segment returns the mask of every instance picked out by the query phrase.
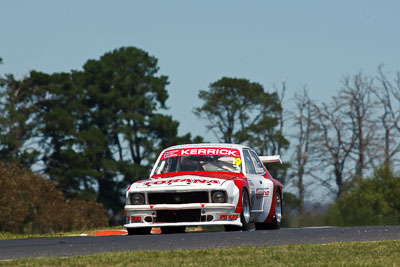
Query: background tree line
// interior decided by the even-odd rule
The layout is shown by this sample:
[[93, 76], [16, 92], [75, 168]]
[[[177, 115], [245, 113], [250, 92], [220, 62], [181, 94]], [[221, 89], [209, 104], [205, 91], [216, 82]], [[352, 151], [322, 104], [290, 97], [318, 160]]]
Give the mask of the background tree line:
[[[200, 107], [195, 109], [194, 113], [205, 120], [207, 128], [213, 131], [218, 140], [225, 142], [243, 143], [255, 148], [259, 154], [284, 154], [290, 162], [283, 166], [268, 166], [273, 172], [273, 176], [277, 178], [292, 190], [285, 194], [286, 211], [293, 213], [291, 225], [328, 224], [369, 224], [376, 221], [365, 218], [363, 212], [358, 213], [356, 202], [360, 210], [366, 210], [370, 213], [388, 219], [388, 214], [398, 214], [400, 210], [398, 205], [392, 205], [389, 196], [394, 196], [393, 192], [389, 192], [400, 185], [400, 178], [393, 173], [399, 162], [400, 142], [399, 120], [400, 116], [400, 72], [392, 80], [384, 73], [383, 66], [379, 66], [376, 77], [365, 76], [360, 72], [354, 75], [343, 77], [342, 86], [329, 103], [319, 102], [310, 98], [307, 87], [303, 86], [288, 103], [284, 103], [285, 82], [279, 91], [275, 86], [272, 93], [266, 93], [261, 85], [244, 79], [229, 78], [225, 77], [211, 84], [208, 90], [200, 90], [199, 97], [205, 103]], [[331, 205], [329, 210], [314, 211], [319, 202], [312, 198], [323, 196], [332, 200], [338, 205]], [[371, 203], [361, 198], [350, 204], [354, 196], [369, 196], [381, 201], [370, 206], [361, 203]], [[393, 187], [384, 186], [387, 190], [378, 190], [378, 186], [390, 180]], [[385, 205], [392, 207], [383, 211], [375, 207]], [[399, 216], [393, 215], [391, 221], [400, 223]], [[368, 189], [368, 194], [360, 192]], [[283, 112], [283, 105], [288, 109]], [[339, 219], [343, 217], [354, 220]], [[384, 223], [385, 219], [378, 222]], [[372, 178], [363, 179], [368, 176]]]
[[[293, 151], [291, 158], [292, 163], [290, 176], [291, 184], [297, 190], [300, 206], [299, 213], [304, 213], [303, 206], [307, 195], [313, 195], [313, 191], [320, 190], [321, 186], [328, 190], [328, 195], [332, 195], [337, 204], [332, 206], [328, 213], [328, 218], [324, 223], [338, 224], [339, 220], [348, 224], [366, 224], [373, 222], [368, 218], [359, 215], [362, 209], [367, 209], [378, 217], [388, 213], [377, 208], [380, 204], [366, 206], [365, 203], [372, 204], [368, 199], [373, 198], [383, 200], [387, 203], [395, 203], [396, 199], [390, 199], [400, 182], [399, 176], [394, 175], [399, 163], [400, 143], [400, 130], [399, 126], [400, 110], [400, 73], [398, 72], [392, 77], [385, 72], [381, 65], [375, 76], [366, 76], [361, 72], [343, 77], [341, 82], [342, 86], [329, 102], [319, 102], [310, 98], [306, 87], [302, 88], [294, 97], [295, 106], [288, 119], [293, 127], [292, 139]], [[388, 193], [391, 189], [384, 186], [388, 191], [383, 191], [379, 188], [387, 177], [391, 177], [392, 188], [393, 192]], [[341, 218], [356, 218], [351, 222], [336, 218], [332, 214], [340, 215]], [[362, 196], [357, 201], [359, 209], [354, 204], [354, 200], [350, 195]], [[398, 206], [392, 206], [391, 213], [396, 214], [400, 211]], [[368, 193], [364, 192], [366, 184], [368, 187]], [[350, 213], [348, 207], [354, 208]], [[313, 217], [309, 213], [304, 215]], [[400, 222], [397, 216], [397, 224]]]
[[14, 162], [40, 172], [51, 180], [69, 198], [77, 198], [87, 200], [95, 199], [103, 204], [112, 217], [122, 213], [124, 194], [127, 185], [140, 178], [147, 176], [150, 167], [160, 150], [170, 145], [203, 141], [200, 137], [192, 138], [190, 134], [178, 136], [177, 131], [179, 123], [170, 116], [162, 114], [166, 107], [168, 77], [158, 74], [157, 59], [142, 50], [132, 47], [124, 47], [105, 54], [98, 60], [88, 60], [84, 65], [82, 71], [48, 74], [32, 70], [26, 77], [17, 80], [11, 73], [0, 78], [0, 156], [3, 161]]
[[[2, 161], [13, 162], [40, 172], [56, 185], [69, 198], [100, 201], [111, 214], [116, 221], [123, 208], [124, 191], [129, 183], [147, 176], [150, 168], [160, 150], [170, 145], [205, 141], [200, 136], [192, 137], [189, 133], [178, 137], [179, 122], [162, 113], [166, 108], [168, 77], [158, 74], [157, 59], [144, 51], [133, 47], [124, 47], [107, 53], [97, 60], [89, 60], [83, 65], [83, 70], [49, 74], [32, 71], [25, 77], [17, 79], [11, 73], [0, 77], [0, 156]], [[313, 200], [309, 198], [325, 192], [319, 188], [326, 188], [333, 196], [337, 205], [331, 207], [325, 219], [334, 218], [333, 214], [343, 214], [349, 194], [363, 187], [362, 183], [390, 173], [393, 181], [398, 183], [399, 178], [391, 171], [397, 167], [400, 148], [400, 73], [391, 79], [381, 65], [375, 78], [366, 76], [360, 73], [343, 78], [342, 87], [329, 103], [321, 103], [311, 99], [305, 85], [289, 102], [285, 100], [286, 83], [267, 92], [261, 84], [244, 79], [225, 77], [211, 83], [207, 90], [200, 90], [198, 96], [204, 104], [193, 109], [194, 114], [205, 122], [205, 126], [222, 142], [246, 144], [256, 149], [259, 154], [280, 154], [289, 160], [282, 166], [268, 166], [274, 176], [293, 192], [285, 195], [286, 211], [300, 218], [313, 216], [304, 204]], [[293, 225], [302, 223], [292, 217]], [[329, 220], [336, 224], [349, 222]], [[383, 171], [372, 172], [383, 166]], [[363, 179], [369, 175], [372, 179]]]

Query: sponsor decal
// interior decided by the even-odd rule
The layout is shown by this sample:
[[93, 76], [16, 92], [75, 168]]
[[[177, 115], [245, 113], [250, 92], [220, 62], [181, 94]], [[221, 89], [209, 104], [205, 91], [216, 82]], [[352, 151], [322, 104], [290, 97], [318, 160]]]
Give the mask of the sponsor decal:
[[257, 188], [256, 193], [256, 198], [259, 199], [264, 197], [268, 197], [270, 192], [269, 192], [268, 188], [266, 189], [261, 189]]
[[140, 222], [141, 221], [141, 217], [139, 216], [129, 216], [128, 219], [132, 222]]
[[220, 220], [234, 220], [238, 219], [238, 215], [220, 215]]
[[197, 184], [220, 184], [220, 182], [218, 180], [214, 179], [206, 180], [208, 179], [192, 179], [184, 178], [186, 179], [181, 178], [183, 179], [168, 179], [170, 180], [164, 179], [165, 180], [146, 181], [142, 182], [142, 184], [146, 186], [155, 185], [171, 185], [177, 183], [181, 183], [192, 184], [190, 183]]
[[175, 157], [179, 155], [177, 155], [178, 150], [171, 150], [166, 152], [165, 151], [163, 158]]
[[[239, 150], [235, 149], [221, 148], [189, 148], [187, 149], [183, 149], [169, 150], [163, 153], [161, 160], [172, 157], [182, 156], [201, 155], [214, 155], [227, 156], [237, 158], [240, 160], [240, 154]], [[240, 165], [241, 161], [237, 161], [235, 165]]]

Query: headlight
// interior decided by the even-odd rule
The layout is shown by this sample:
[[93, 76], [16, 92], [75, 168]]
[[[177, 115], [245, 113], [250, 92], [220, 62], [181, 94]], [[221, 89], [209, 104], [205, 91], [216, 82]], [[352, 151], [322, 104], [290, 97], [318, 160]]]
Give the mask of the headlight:
[[130, 201], [132, 205], [141, 205], [145, 204], [145, 198], [143, 194], [139, 193], [134, 193], [130, 195]]
[[226, 202], [226, 193], [223, 191], [216, 191], [212, 192], [212, 202], [217, 203], [222, 203]]

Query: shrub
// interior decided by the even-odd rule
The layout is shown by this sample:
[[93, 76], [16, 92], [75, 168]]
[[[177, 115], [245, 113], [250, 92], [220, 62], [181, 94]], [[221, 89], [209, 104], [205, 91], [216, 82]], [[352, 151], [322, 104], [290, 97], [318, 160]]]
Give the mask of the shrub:
[[102, 204], [91, 201], [86, 201], [74, 199], [70, 200], [66, 199], [62, 193], [56, 189], [55, 185], [41, 176], [30, 171], [9, 163], [0, 162], [0, 231], [16, 233], [42, 233], [78, 230], [105, 226], [107, 222], [107, 217]]
[[373, 177], [355, 182], [349, 190], [342, 194], [341, 198], [334, 204], [331, 204], [327, 220], [329, 224], [346, 226], [363, 225], [383, 225], [400, 224], [400, 177], [395, 176], [389, 167], [383, 167], [375, 172]]

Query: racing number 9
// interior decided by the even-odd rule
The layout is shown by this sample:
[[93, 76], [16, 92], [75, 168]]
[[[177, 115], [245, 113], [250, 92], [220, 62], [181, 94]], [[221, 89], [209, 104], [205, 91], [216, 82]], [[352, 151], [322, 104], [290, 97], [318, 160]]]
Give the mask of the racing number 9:
[[241, 164], [241, 159], [239, 158], [234, 158], [233, 161], [233, 165], [235, 165], [240, 166]]

